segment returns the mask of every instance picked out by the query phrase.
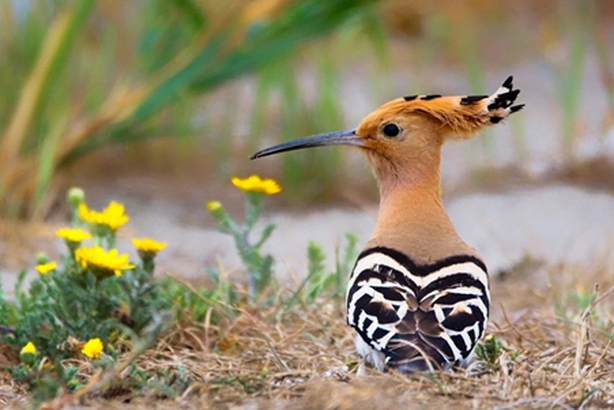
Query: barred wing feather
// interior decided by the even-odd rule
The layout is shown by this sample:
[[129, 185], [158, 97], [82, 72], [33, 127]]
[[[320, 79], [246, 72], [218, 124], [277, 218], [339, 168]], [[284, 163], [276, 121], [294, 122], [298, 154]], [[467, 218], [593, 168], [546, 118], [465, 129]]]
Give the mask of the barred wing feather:
[[367, 250], [361, 254], [352, 273], [347, 295], [347, 323], [357, 330], [360, 340], [384, 356], [384, 364], [403, 372], [422, 371], [440, 367], [445, 368], [468, 357], [477, 342], [483, 335], [489, 312], [489, 291], [487, 270], [483, 262], [473, 256], [461, 255], [450, 257], [431, 265], [420, 266], [415, 264], [406, 256], [390, 248], [377, 247]]

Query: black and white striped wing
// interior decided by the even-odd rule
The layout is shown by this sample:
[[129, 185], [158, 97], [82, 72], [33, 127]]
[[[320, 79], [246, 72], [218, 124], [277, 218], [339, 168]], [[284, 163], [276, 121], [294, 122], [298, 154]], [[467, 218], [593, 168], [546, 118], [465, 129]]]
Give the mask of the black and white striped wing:
[[390, 248], [378, 247], [364, 251], [360, 256], [352, 273], [347, 295], [347, 323], [356, 329], [360, 338], [357, 342], [364, 342], [376, 351], [384, 355], [384, 362], [389, 366], [404, 372], [420, 371], [449, 366], [468, 357], [477, 342], [483, 335], [489, 312], [489, 288], [486, 268], [482, 261], [470, 255], [454, 256], [431, 265], [421, 266], [414, 264], [407, 256]]

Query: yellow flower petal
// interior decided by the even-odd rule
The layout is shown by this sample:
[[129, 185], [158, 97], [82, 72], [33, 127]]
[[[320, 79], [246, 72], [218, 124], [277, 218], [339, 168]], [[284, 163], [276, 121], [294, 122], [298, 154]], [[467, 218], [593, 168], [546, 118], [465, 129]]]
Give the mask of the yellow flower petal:
[[39, 274], [44, 275], [56, 269], [57, 266], [55, 262], [47, 262], [49, 263], [40, 264], [36, 265], [35, 268], [38, 272]]
[[100, 338], [94, 338], [87, 341], [83, 347], [81, 351], [83, 354], [92, 359], [98, 359], [100, 355], [104, 348], [104, 344], [102, 342]]
[[25, 346], [21, 349], [20, 354], [33, 354], [37, 353], [37, 350], [35, 346], [32, 342], [29, 341]]
[[128, 254], [119, 255], [118, 251], [115, 248], [107, 252], [99, 246], [88, 247], [80, 248], [75, 251], [75, 258], [82, 268], [87, 269], [93, 273], [97, 278], [102, 279], [109, 277], [113, 275], [120, 276], [122, 271], [134, 268], [134, 265], [130, 264]]
[[281, 187], [275, 180], [267, 178], [268, 179], [263, 179], [257, 175], [253, 175], [249, 177], [244, 179], [236, 177], [231, 178], [231, 183], [241, 190], [245, 192], [252, 193], [259, 193], [268, 195], [272, 195], [281, 192]]
[[155, 255], [166, 247], [168, 245], [164, 242], [159, 242], [154, 240], [150, 238], [141, 238], [143, 239], [132, 238], [132, 243], [139, 252], [150, 253]]
[[92, 215], [92, 211], [89, 209], [85, 203], [80, 203], [77, 209], [79, 217], [85, 222], [92, 223], [96, 223], [92, 220], [94, 219], [94, 215]]
[[91, 239], [91, 234], [81, 229], [63, 228], [56, 231], [57, 236], [70, 242], [79, 243], [87, 239]]
[[115, 232], [120, 227], [129, 221], [129, 216], [124, 213], [124, 205], [111, 200], [111, 203], [104, 209], [100, 212], [89, 209], [85, 203], [81, 203], [78, 208], [79, 217], [85, 222], [95, 225], [100, 225], [108, 227], [111, 231]]

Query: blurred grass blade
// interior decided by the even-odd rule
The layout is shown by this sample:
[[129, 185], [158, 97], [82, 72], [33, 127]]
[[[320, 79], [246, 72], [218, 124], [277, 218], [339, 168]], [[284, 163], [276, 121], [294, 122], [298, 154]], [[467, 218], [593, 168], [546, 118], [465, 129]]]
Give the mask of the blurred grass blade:
[[[37, 62], [25, 85], [17, 106], [3, 137], [0, 147], [0, 161], [4, 169], [12, 167], [18, 159], [22, 145], [35, 114], [43, 102], [54, 77], [66, 61], [66, 57], [70, 49], [69, 47], [75, 38], [79, 28], [89, 13], [93, 5], [93, 0], [83, 0], [78, 2], [76, 7], [65, 10], [55, 20], [49, 31], [45, 41], [41, 48]], [[6, 175], [2, 171], [0, 175]]]
[[199, 7], [193, 0], [173, 0], [172, 2], [174, 6], [180, 9], [189, 21], [191, 25], [198, 29], [203, 28], [206, 22], [206, 18], [205, 15]]
[[224, 81], [234, 78], [270, 61], [274, 61], [308, 40], [328, 32], [336, 27], [360, 8], [372, 4], [372, 1], [362, 0], [339, 0], [334, 2], [319, 0], [292, 1], [289, 6], [272, 20], [249, 21], [244, 41], [224, 60], [204, 71], [202, 76], [192, 86], [192, 90], [201, 90], [213, 87]]
[[55, 160], [56, 150], [61, 139], [62, 135], [65, 131], [67, 120], [66, 118], [59, 118], [48, 135], [43, 141], [38, 158], [39, 162], [36, 179], [34, 196], [33, 201], [33, 215], [35, 218], [41, 210], [41, 206], [46, 193], [50, 186], [55, 166]]
[[562, 123], [561, 130], [563, 138], [563, 154], [573, 161], [575, 153], [574, 148], [578, 134], [578, 121], [577, 116], [580, 106], [580, 99], [582, 92], [583, 77], [587, 54], [588, 34], [594, 23], [591, 20], [593, 3], [588, 1], [584, 0], [574, 3], [575, 13], [572, 20], [569, 16], [562, 19], [560, 28], [561, 32], [569, 35], [569, 45], [568, 58], [563, 61], [558, 69], [555, 68], [557, 93], [559, 98], [562, 117]]

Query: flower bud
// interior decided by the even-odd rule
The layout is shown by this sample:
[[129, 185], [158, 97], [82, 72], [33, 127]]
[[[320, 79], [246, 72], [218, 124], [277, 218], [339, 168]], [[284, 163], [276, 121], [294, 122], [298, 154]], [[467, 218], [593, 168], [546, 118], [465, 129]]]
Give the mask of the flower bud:
[[35, 258], [36, 264], [37, 265], [42, 265], [48, 263], [50, 260], [47, 254], [43, 252], [38, 252]]
[[85, 194], [83, 190], [83, 189], [77, 187], [73, 187], [68, 190], [67, 197], [67, 201], [71, 207], [71, 208], [75, 208], [79, 206], [79, 204], [85, 202]]

